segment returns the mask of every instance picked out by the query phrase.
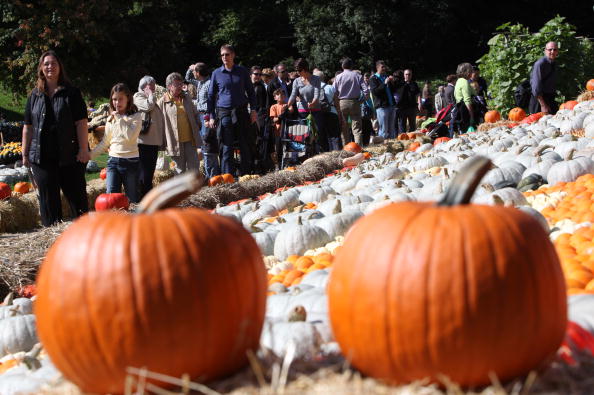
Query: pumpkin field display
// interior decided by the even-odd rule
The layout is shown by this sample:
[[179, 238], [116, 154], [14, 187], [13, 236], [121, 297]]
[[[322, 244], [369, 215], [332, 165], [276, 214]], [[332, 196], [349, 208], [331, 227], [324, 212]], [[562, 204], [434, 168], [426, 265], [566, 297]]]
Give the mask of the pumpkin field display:
[[105, 193], [98, 196], [95, 201], [95, 210], [100, 211], [114, 209], [118, 209], [127, 210], [129, 207], [129, 201], [125, 194], [121, 193]]
[[84, 392], [101, 393], [123, 393], [128, 367], [145, 367], [151, 371], [175, 377], [187, 374], [195, 380], [208, 381], [232, 373], [247, 362], [246, 351], [257, 350], [265, 312], [267, 278], [260, 251], [249, 233], [234, 220], [199, 209], [171, 208], [199, 188], [201, 181], [196, 173], [187, 173], [159, 185], [143, 198], [135, 214], [116, 211], [99, 212], [81, 217], [66, 230], [49, 250], [38, 277], [35, 311], [40, 339], [55, 366]]
[[526, 114], [524, 110], [519, 107], [518, 107], [511, 109], [508, 115], [508, 119], [511, 121], [519, 122], [526, 118]]
[[471, 205], [469, 201], [481, 179], [492, 165], [487, 158], [476, 156], [467, 160], [438, 204], [405, 202], [392, 204], [374, 211], [356, 222], [347, 234], [343, 246], [336, 255], [328, 287], [329, 311], [333, 332], [343, 354], [361, 373], [393, 383], [404, 383], [427, 378], [438, 382], [443, 375], [463, 386], [477, 386], [491, 383], [490, 373], [504, 381], [526, 374], [555, 353], [563, 339], [566, 323], [565, 283], [558, 258], [545, 230], [535, 218], [512, 207]]

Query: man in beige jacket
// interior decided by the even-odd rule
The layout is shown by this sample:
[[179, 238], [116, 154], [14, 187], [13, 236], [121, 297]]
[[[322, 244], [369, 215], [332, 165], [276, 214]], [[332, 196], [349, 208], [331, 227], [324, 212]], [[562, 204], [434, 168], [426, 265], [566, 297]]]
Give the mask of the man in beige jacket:
[[183, 77], [178, 73], [173, 72], [166, 77], [166, 86], [168, 91], [157, 103], [163, 114], [164, 121], [165, 141], [165, 150], [175, 163], [179, 172], [184, 172], [187, 170], [199, 170], [200, 165], [197, 150], [203, 143], [199, 133], [200, 127], [197, 114], [191, 98], [185, 95], [182, 88], [183, 84]]

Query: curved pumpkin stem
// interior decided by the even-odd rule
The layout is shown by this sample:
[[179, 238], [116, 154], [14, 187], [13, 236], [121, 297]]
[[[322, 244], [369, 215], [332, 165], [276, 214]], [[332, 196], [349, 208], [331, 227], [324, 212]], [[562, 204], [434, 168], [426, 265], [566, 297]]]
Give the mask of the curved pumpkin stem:
[[150, 214], [162, 209], [173, 207], [182, 201], [187, 197], [199, 190], [203, 183], [203, 178], [198, 172], [187, 172], [185, 174], [175, 177], [160, 184], [147, 193], [140, 203], [136, 211], [138, 213]]
[[492, 167], [492, 162], [488, 158], [481, 156], [475, 156], [467, 160], [466, 164], [460, 169], [459, 173], [455, 176], [442, 199], [438, 202], [438, 206], [450, 206], [468, 204], [481, 180], [484, 176]]

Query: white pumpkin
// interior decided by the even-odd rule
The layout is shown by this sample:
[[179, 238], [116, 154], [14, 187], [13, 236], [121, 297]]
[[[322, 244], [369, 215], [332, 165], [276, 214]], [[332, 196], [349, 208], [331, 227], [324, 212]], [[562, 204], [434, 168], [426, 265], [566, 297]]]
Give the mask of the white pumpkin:
[[550, 185], [554, 185], [560, 182], [573, 182], [580, 176], [586, 174], [594, 173], [594, 161], [587, 157], [579, 157], [572, 159], [573, 155], [573, 151], [571, 151], [567, 160], [555, 163], [548, 171], [546, 179]]
[[328, 196], [335, 192], [331, 187], [325, 186], [315, 185], [317, 186], [310, 186], [303, 189], [299, 195], [299, 200], [303, 203], [307, 203], [312, 202], [319, 203], [327, 200]]
[[332, 240], [325, 230], [314, 225], [307, 224], [303, 224], [302, 220], [298, 219], [296, 224], [289, 227], [284, 227], [282, 231], [276, 236], [274, 247], [274, 255], [279, 259], [284, 260], [290, 255], [302, 255], [305, 251], [322, 246]]
[[0, 320], [0, 358], [10, 353], [14, 353], [22, 351], [28, 351], [32, 349], [35, 344], [39, 341], [37, 336], [35, 322], [35, 316], [31, 314], [25, 315], [16, 315]]

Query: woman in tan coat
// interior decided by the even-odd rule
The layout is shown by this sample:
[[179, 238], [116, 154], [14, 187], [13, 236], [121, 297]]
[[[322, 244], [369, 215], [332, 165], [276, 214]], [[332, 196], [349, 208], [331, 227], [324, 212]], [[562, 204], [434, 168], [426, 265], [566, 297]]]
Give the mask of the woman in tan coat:
[[158, 156], [158, 152], [164, 144], [164, 123], [162, 111], [157, 104], [157, 100], [154, 94], [155, 92], [156, 82], [154, 78], [150, 76], [144, 76], [139, 83], [138, 91], [134, 95], [133, 100], [138, 110], [142, 113], [143, 127], [138, 138], [138, 144], [140, 164], [140, 171], [139, 175], [140, 187], [140, 199], [153, 187], [152, 182]]
[[165, 146], [167, 154], [172, 157], [179, 172], [184, 172], [187, 170], [199, 170], [199, 160], [197, 150], [202, 144], [202, 140], [199, 132], [200, 128], [197, 113], [190, 97], [185, 95], [183, 91], [183, 77], [178, 73], [170, 73], [166, 79], [166, 85], [168, 92], [156, 103], [162, 112], [164, 120]]

